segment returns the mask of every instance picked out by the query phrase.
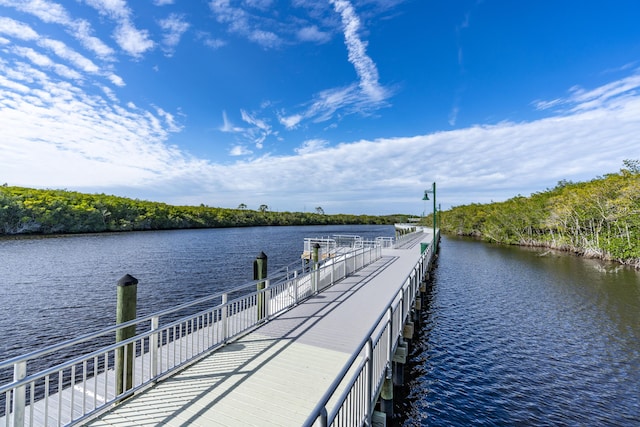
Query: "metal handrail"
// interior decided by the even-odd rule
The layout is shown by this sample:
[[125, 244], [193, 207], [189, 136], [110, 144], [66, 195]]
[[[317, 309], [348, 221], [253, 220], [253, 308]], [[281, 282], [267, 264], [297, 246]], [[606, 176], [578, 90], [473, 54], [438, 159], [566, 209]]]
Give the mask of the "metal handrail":
[[[357, 348], [351, 355], [341, 370], [318, 403], [304, 422], [303, 426], [313, 426], [320, 417], [320, 426], [326, 426], [337, 415], [351, 389], [342, 393], [333, 411], [329, 414], [327, 408], [328, 403], [345, 379], [347, 373], [351, 370], [361, 354], [368, 345], [373, 349], [384, 335], [385, 327], [380, 327], [385, 318], [393, 330], [392, 315], [399, 306], [409, 307], [404, 302], [404, 290], [413, 284], [414, 288], [419, 286], [419, 280], [411, 280], [412, 276], [417, 277], [417, 271], [422, 278], [433, 253], [433, 245], [429, 245], [427, 249], [421, 256], [416, 265], [403, 281], [403, 285], [390, 300], [367, 333]], [[363, 402], [368, 408], [367, 419], [371, 421], [373, 402], [379, 391], [370, 384], [368, 402]], [[390, 337], [392, 341], [388, 353], [387, 364], [391, 362], [392, 354], [398, 342], [399, 332], [396, 337]], [[349, 382], [350, 386], [354, 384], [355, 380], [364, 371], [358, 368]], [[377, 374], [372, 371], [373, 360], [366, 360], [370, 370], [369, 376], [370, 380]], [[381, 328], [380, 334], [379, 332], [373, 340], [374, 332]], [[406, 314], [402, 313], [402, 323]], [[440, 234], [438, 229], [435, 234]], [[415, 299], [415, 291], [412, 298]]]
[[[253, 281], [227, 291], [221, 292], [91, 333], [60, 343], [0, 362], [0, 369], [14, 367], [14, 381], [0, 386], [0, 394], [4, 394], [6, 406], [4, 418], [8, 426], [11, 416], [16, 426], [25, 418], [24, 408], [28, 406], [33, 415], [33, 404], [43, 399], [46, 409], [50, 397], [58, 393], [57, 400], [61, 402], [66, 385], [84, 387], [82, 398], [86, 400], [87, 381], [95, 381], [93, 403], [86, 411], [84, 400], [81, 414], [77, 418], [72, 403], [70, 413], [63, 413], [60, 405], [57, 414], [59, 424], [76, 423], [104, 410], [116, 402], [175, 370], [200, 358], [205, 354], [256, 327], [280, 312], [287, 309], [320, 290], [320, 283], [324, 288], [360, 268], [378, 259], [381, 255], [381, 247], [374, 245], [371, 249], [358, 248], [335, 259], [328, 259], [323, 263], [316, 263], [308, 270], [302, 262], [301, 275], [296, 267], [291, 278], [291, 265], [283, 267], [266, 279], [267, 287], [259, 291], [256, 286], [261, 280]], [[150, 328], [129, 339], [94, 350], [40, 371], [27, 375], [26, 369], [28, 361], [113, 333], [118, 329], [150, 322]], [[139, 354], [132, 363], [142, 363], [139, 381], [135, 378], [131, 388], [120, 393], [107, 395], [108, 373], [112, 371], [115, 360], [114, 350], [133, 346]], [[218, 299], [222, 300], [220, 304], [159, 326], [159, 318]], [[267, 301], [264, 318], [248, 316], [250, 309], [257, 313], [259, 295], [264, 295]], [[97, 375], [104, 375], [104, 402], [99, 405], [95, 396], [98, 392]], [[44, 397], [39, 399], [34, 398], [34, 389], [41, 386], [44, 381]], [[214, 340], [206, 334], [205, 328], [218, 328]], [[233, 300], [228, 300], [228, 295], [240, 292], [244, 293]], [[78, 370], [82, 376], [82, 380], [76, 383], [74, 378]], [[294, 296], [283, 295], [290, 288], [294, 287]], [[52, 377], [52, 386], [57, 392], [49, 391], [49, 381]], [[170, 344], [173, 349], [173, 365], [170, 359]], [[207, 342], [200, 345], [200, 333]], [[14, 405], [13, 412], [9, 403], [11, 399]], [[187, 348], [182, 355], [183, 342]], [[165, 348], [167, 360], [162, 359]], [[146, 357], [150, 366], [144, 367]], [[71, 383], [67, 379], [66, 374], [71, 375]], [[218, 340], [218, 331], [222, 337]], [[71, 392], [72, 401], [75, 392]]]

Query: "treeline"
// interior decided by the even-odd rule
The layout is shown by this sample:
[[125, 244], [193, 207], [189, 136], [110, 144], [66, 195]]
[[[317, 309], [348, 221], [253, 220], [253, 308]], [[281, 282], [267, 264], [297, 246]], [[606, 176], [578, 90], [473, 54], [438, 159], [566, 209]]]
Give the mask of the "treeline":
[[442, 231], [459, 235], [476, 236], [488, 241], [508, 244], [541, 246], [573, 252], [586, 256], [616, 261], [640, 268], [640, 162], [636, 160], [625, 160], [625, 167], [618, 173], [610, 174], [580, 184], [561, 180], [555, 188], [534, 194], [529, 197], [518, 196], [503, 202], [487, 204], [473, 204], [455, 207], [441, 213], [440, 224]]
[[389, 224], [405, 221], [407, 217], [402, 215], [380, 216], [358, 215], [326, 215], [321, 213], [275, 212], [266, 210], [264, 205], [257, 211], [242, 208], [232, 209], [203, 206], [174, 206], [166, 204], [101, 194], [90, 194], [61, 190], [44, 190], [4, 185], [0, 187], [0, 235], [85, 233], [93, 232], [146, 230], [255, 226], [363, 224]]

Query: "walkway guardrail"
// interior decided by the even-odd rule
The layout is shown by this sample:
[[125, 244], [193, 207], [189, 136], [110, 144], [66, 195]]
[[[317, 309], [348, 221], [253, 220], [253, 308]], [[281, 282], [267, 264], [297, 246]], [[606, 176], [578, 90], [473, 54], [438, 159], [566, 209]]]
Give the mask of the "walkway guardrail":
[[[21, 356], [0, 362], [0, 371], [13, 369], [13, 381], [0, 385], [0, 426], [74, 425], [106, 410], [116, 403], [172, 374], [178, 369], [192, 363], [314, 294], [380, 258], [382, 254], [382, 245], [372, 242], [317, 263], [303, 261], [301, 268], [285, 268], [261, 281], [254, 281], [242, 286], [94, 332]], [[133, 368], [133, 381], [130, 389], [120, 392], [116, 392], [116, 354], [125, 350], [134, 352], [133, 367], [125, 366], [123, 371]], [[115, 344], [116, 330], [133, 326], [139, 331], [133, 337]], [[50, 366], [37, 372], [29, 372], [29, 363], [36, 360], [51, 360]], [[266, 282], [265, 289], [257, 290], [258, 282]], [[259, 299], [267, 303], [258, 304]]]
[[[434, 254], [434, 245], [431, 243], [421, 255], [418, 261], [404, 281], [398, 292], [394, 295], [360, 344], [357, 350], [353, 352], [341, 371], [303, 425], [312, 426], [372, 425], [372, 415], [385, 378], [391, 378], [391, 364], [401, 336], [406, 319], [412, 308], [419, 290], [422, 279], [429, 268]], [[438, 230], [432, 242], [438, 241], [439, 234]], [[337, 390], [344, 390], [337, 396]]]

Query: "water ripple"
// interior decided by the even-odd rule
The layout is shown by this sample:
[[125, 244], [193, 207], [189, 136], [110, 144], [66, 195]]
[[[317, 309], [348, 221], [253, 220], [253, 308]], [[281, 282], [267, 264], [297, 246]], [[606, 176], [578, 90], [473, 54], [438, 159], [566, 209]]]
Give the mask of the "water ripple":
[[397, 420], [404, 426], [439, 426], [462, 425], [494, 426], [515, 425], [553, 426], [562, 425], [640, 426], [640, 357], [640, 291], [638, 274], [628, 270], [606, 275], [607, 269], [595, 269], [585, 260], [561, 255], [538, 257], [535, 252], [512, 248], [503, 248], [459, 240], [445, 239], [418, 339], [412, 351], [409, 392], [400, 409], [405, 413]]

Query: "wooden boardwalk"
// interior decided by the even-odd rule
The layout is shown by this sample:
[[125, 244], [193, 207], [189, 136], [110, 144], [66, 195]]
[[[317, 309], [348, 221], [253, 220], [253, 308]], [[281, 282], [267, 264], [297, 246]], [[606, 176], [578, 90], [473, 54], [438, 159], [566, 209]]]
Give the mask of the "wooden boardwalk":
[[384, 250], [382, 258], [266, 323], [246, 336], [218, 350], [149, 389], [130, 398], [86, 424], [93, 426], [186, 426], [299, 426], [305, 421], [342, 370], [389, 302], [403, 285], [403, 281], [420, 258], [422, 243], [431, 243], [432, 234], [426, 232], [399, 248]]

